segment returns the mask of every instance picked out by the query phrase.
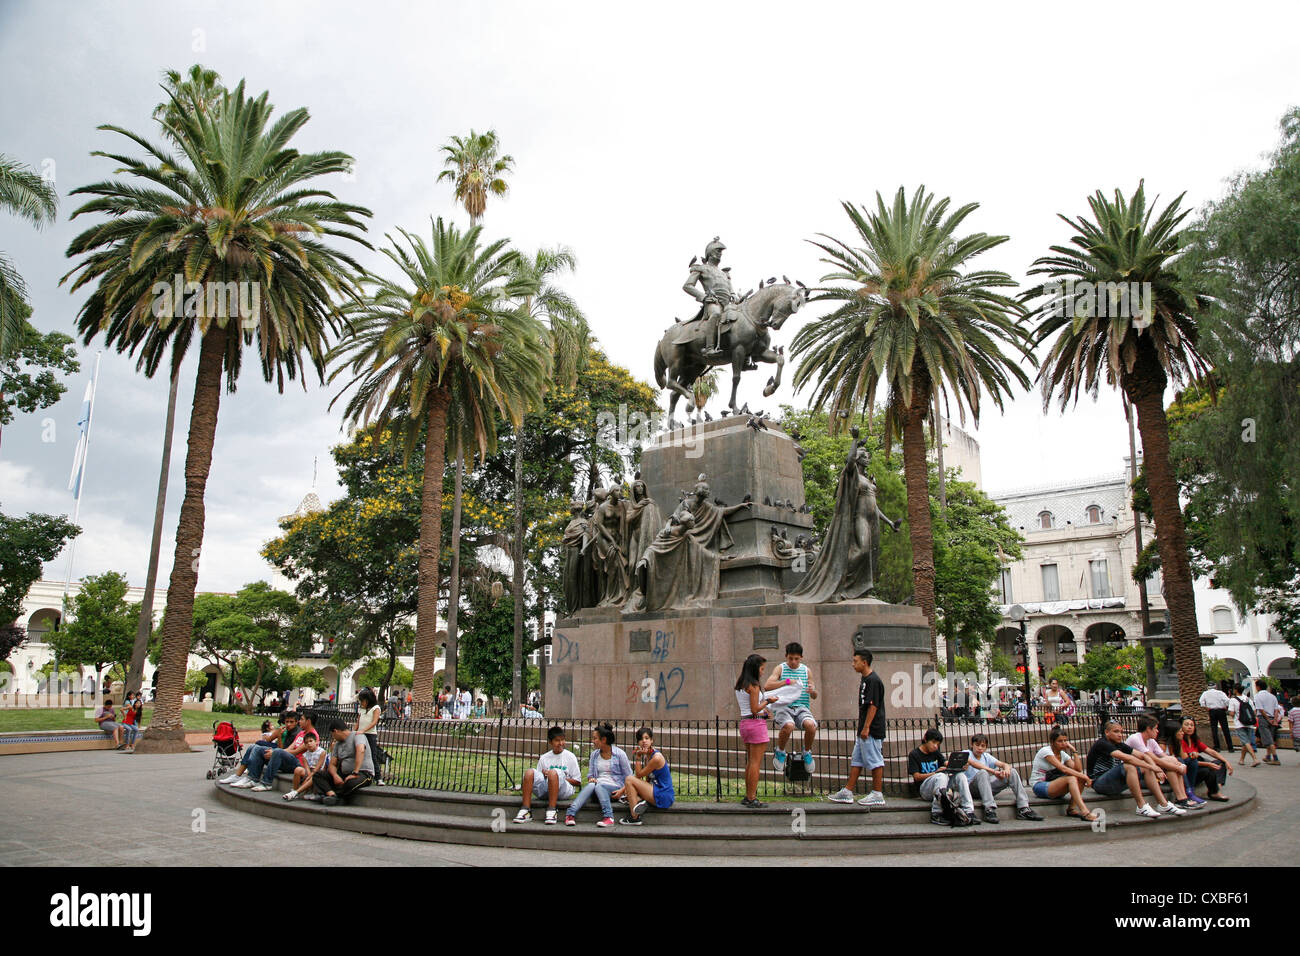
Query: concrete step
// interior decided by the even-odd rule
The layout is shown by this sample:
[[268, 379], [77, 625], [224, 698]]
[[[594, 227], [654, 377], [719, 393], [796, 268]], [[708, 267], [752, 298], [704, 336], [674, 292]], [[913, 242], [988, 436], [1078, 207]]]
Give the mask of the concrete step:
[[1146, 820], [1135, 816], [1130, 799], [1096, 798], [1089, 805], [1106, 811], [1105, 829], [1099, 833], [1086, 823], [1063, 816], [1063, 807], [1049, 806], [1043, 822], [1014, 821], [1012, 807], [999, 807], [1003, 823], [954, 830], [930, 824], [926, 804], [897, 802], [876, 810], [816, 803], [773, 805], [763, 810], [750, 810], [735, 804], [681, 803], [666, 811], [650, 811], [641, 827], [595, 828], [595, 811], [585, 809], [576, 828], [542, 824], [544, 808], [535, 808], [532, 824], [512, 823], [519, 804], [517, 794], [485, 795], [446, 794], [371, 787], [356, 796], [353, 804], [330, 807], [301, 800], [285, 802], [281, 793], [289, 784], [282, 778], [275, 791], [258, 793], [216, 785], [218, 801], [233, 808], [277, 819], [421, 841], [543, 849], [573, 849], [633, 853], [779, 855], [800, 843], [813, 843], [826, 855], [868, 852], [888, 841], [889, 852], [945, 851], [947, 839], [977, 839], [989, 847], [1041, 841], [1048, 834], [1055, 843], [1199, 829], [1246, 810], [1254, 803], [1255, 791], [1248, 783], [1233, 783], [1233, 801], [1177, 817]]

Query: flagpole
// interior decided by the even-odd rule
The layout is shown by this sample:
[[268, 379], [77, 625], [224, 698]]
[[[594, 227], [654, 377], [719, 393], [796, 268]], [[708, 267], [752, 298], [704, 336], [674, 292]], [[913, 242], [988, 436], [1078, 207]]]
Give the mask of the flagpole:
[[[103, 349], [97, 351], [95, 365], [90, 388], [90, 399], [84, 435], [85, 442], [80, 459], [80, 471], [76, 478], [76, 493], [72, 518], [73, 525], [78, 523], [82, 489], [88, 456], [94, 405], [97, 398], [97, 384]], [[65, 626], [67, 621], [68, 599], [77, 539], [74, 535], [69, 544], [69, 553], [62, 596], [61, 609], [60, 629]], [[101, 689], [97, 674], [96, 685], [96, 693]], [[57, 660], [54, 675], [57, 681]]]

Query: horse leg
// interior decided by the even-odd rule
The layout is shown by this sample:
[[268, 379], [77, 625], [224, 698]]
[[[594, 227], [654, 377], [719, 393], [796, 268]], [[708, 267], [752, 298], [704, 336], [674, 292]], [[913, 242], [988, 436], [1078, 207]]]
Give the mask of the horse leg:
[[739, 415], [740, 411], [736, 403], [738, 387], [746, 358], [743, 350], [734, 349], [732, 355], [732, 386], [730, 398], [730, 409], [733, 415]]
[[770, 396], [780, 387], [782, 370], [785, 360], [783, 355], [771, 349], [769, 349], [757, 357], [757, 361], [776, 364], [777, 368], [774, 376], [770, 377], [763, 391], [764, 398]]

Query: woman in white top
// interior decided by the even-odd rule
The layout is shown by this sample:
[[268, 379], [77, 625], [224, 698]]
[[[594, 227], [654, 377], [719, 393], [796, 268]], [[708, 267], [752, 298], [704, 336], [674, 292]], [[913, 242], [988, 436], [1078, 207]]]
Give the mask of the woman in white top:
[[1082, 790], [1092, 782], [1083, 769], [1082, 760], [1069, 741], [1068, 732], [1063, 726], [1054, 726], [1049, 733], [1049, 743], [1035, 754], [1031, 769], [1030, 786], [1035, 795], [1041, 799], [1059, 799], [1069, 794], [1070, 806], [1065, 815], [1091, 822], [1097, 819], [1096, 814], [1088, 809], [1082, 797]]
[[769, 716], [768, 705], [777, 702], [777, 697], [763, 697], [761, 669], [766, 662], [760, 655], [752, 654], [745, 661], [735, 687], [740, 714], [739, 732], [747, 749], [745, 779], [746, 797], [741, 801], [742, 805], [751, 808], [762, 808], [767, 806], [755, 799], [760, 770], [769, 737], [767, 723]]
[[376, 786], [385, 786], [381, 776], [381, 767], [386, 754], [378, 747], [378, 728], [382, 709], [378, 706], [375, 692], [368, 688], [363, 688], [357, 695], [359, 708], [356, 732], [366, 737], [373, 763]]

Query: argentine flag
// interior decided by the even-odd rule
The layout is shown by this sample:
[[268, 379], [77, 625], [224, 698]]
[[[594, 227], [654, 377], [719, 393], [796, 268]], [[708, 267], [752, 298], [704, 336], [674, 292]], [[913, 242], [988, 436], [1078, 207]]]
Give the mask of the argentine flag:
[[94, 379], [87, 383], [78, 423], [79, 433], [68, 490], [74, 492], [74, 498], [79, 499], [83, 474], [87, 455], [89, 433], [94, 392]]

